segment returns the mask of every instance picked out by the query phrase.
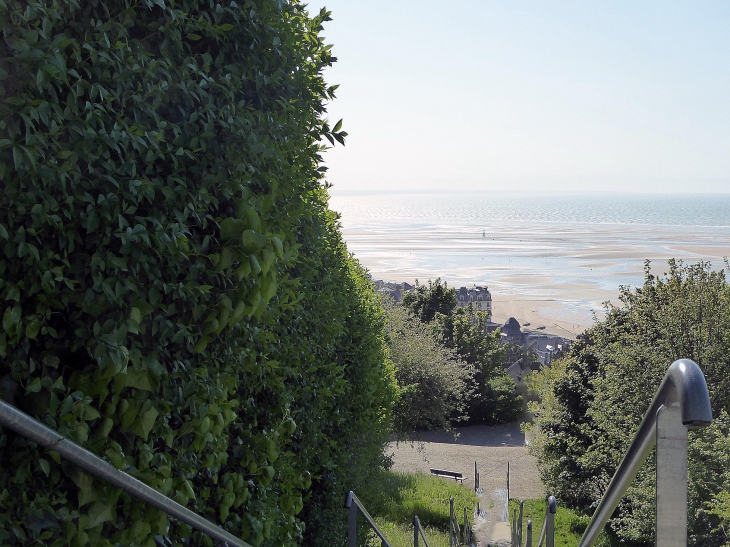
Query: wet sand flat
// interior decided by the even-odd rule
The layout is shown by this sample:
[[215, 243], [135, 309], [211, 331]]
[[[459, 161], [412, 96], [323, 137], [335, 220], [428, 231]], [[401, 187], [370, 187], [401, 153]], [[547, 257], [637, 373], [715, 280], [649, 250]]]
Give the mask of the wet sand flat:
[[674, 258], [690, 263], [709, 261], [717, 268], [724, 267], [723, 258], [730, 255], [730, 229], [696, 227], [691, 230], [669, 227], [661, 228], [611, 227], [603, 226], [565, 227], [528, 225], [505, 228], [492, 227], [482, 230], [464, 227], [447, 230], [434, 226], [368, 229], [344, 227], [343, 234], [349, 248], [376, 279], [413, 283], [417, 279], [424, 283], [439, 276], [451, 286], [488, 285], [493, 298], [493, 318], [500, 323], [513, 316], [522, 324], [529, 322], [533, 327], [545, 326], [547, 332], [573, 337], [592, 324], [595, 312], [599, 318], [603, 316], [603, 302], [609, 301], [618, 306], [619, 285], [640, 286], [643, 282], [645, 260], [651, 260], [654, 273], [661, 274], [668, 270], [666, 260]]

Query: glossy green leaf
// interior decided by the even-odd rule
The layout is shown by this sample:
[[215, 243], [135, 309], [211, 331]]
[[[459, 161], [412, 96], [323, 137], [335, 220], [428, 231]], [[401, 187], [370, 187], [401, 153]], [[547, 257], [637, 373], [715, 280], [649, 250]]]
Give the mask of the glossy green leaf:
[[242, 248], [245, 253], [252, 253], [257, 251], [264, 247], [266, 243], [265, 237], [261, 234], [251, 229], [248, 229], [243, 232], [242, 237]]

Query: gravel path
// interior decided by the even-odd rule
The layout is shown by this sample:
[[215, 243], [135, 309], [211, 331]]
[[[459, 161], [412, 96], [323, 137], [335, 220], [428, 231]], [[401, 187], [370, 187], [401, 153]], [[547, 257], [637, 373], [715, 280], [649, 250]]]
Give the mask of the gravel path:
[[393, 456], [393, 471], [429, 474], [429, 468], [439, 468], [460, 472], [467, 478], [464, 482], [465, 487], [474, 489], [474, 465], [476, 461], [480, 476], [480, 514], [475, 520], [476, 537], [479, 545], [484, 546], [497, 542], [504, 545], [506, 526], [497, 524], [507, 521], [506, 503], [507, 495], [506, 489], [507, 463], [510, 468], [510, 498], [539, 498], [544, 496], [543, 487], [539, 479], [535, 458], [528, 454], [524, 435], [519, 428], [519, 422], [497, 426], [470, 426], [457, 429], [451, 433], [431, 432], [421, 433], [417, 440], [410, 442], [390, 443], [389, 451]]

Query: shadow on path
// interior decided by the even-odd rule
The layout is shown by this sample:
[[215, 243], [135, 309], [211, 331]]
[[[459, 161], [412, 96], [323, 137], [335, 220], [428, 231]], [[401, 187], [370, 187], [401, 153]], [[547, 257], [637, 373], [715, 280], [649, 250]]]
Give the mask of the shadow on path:
[[515, 447], [525, 445], [525, 434], [520, 431], [520, 423], [515, 422], [494, 426], [486, 426], [480, 425], [460, 427], [450, 432], [439, 432], [433, 431], [417, 432], [413, 437], [414, 442], [422, 442], [491, 447], [498, 447], [502, 446]]

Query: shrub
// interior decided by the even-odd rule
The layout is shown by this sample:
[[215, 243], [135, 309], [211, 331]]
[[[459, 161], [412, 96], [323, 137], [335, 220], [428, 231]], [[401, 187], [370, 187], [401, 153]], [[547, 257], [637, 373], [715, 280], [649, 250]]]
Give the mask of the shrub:
[[470, 420], [474, 423], [487, 423], [492, 424], [507, 423], [518, 420], [522, 413], [522, 406], [523, 400], [521, 396], [515, 394], [515, 382], [511, 377], [502, 371], [492, 375], [483, 391], [473, 399], [470, 412]]

